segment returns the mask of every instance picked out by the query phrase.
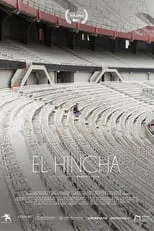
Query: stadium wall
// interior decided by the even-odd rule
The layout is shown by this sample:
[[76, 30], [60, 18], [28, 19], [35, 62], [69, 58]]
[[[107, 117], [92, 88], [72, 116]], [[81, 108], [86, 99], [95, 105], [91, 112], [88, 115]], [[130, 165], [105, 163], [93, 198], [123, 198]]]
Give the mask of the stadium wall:
[[31, 85], [38, 84], [38, 79], [35, 73], [31, 73], [31, 74], [27, 81], [27, 85]]
[[90, 78], [90, 77], [92, 74], [93, 73], [87, 72], [88, 73], [84, 72], [77, 72], [75, 73], [74, 74], [74, 82], [88, 82]]
[[89, 82], [89, 80], [92, 74], [92, 72], [84, 72], [80, 71], [74, 72], [62, 72], [58, 73], [57, 71], [53, 72], [50, 71], [49, 73], [52, 78], [52, 79], [54, 83], [66, 82], [64, 83], [71, 82]]
[[14, 73], [14, 70], [0, 70], [0, 88], [6, 88], [10, 87], [10, 85], [11, 79]]
[[[149, 80], [149, 73], [145, 72], [136, 72], [138, 73], [132, 72], [121, 72], [121, 76], [122, 75], [124, 81], [142, 81]], [[154, 73], [152, 74], [151, 74], [154, 78]]]
[[152, 80], [154, 80], [154, 73], [149, 73], [149, 78], [150, 82]]

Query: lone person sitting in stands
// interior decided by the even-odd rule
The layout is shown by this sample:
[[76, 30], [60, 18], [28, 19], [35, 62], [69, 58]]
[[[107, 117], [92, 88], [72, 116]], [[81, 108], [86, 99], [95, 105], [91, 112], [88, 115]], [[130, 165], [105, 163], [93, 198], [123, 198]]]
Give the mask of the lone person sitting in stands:
[[78, 107], [79, 104], [77, 102], [73, 107], [73, 112], [75, 116], [75, 118], [79, 118], [80, 114], [81, 114]]

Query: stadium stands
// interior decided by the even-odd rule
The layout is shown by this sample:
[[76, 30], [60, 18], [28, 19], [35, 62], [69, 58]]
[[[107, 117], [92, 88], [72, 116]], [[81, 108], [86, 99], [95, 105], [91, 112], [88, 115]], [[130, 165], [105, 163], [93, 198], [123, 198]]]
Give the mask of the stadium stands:
[[[2, 157], [5, 176], [9, 189], [13, 198], [18, 194], [23, 195], [31, 190], [26, 181], [29, 173], [22, 173], [21, 162], [17, 162], [15, 153], [12, 148], [11, 141], [9, 134], [11, 127], [15, 126], [15, 117], [21, 113], [21, 122], [24, 126], [19, 128], [23, 133], [30, 159], [31, 161], [33, 155], [44, 158], [45, 169], [50, 172], [40, 175], [47, 191], [56, 190], [64, 191], [68, 190], [72, 191], [76, 189], [82, 194], [85, 191], [99, 191], [110, 192], [110, 195], [106, 195], [109, 201], [113, 198], [112, 192], [119, 191], [121, 192], [120, 196], [125, 195], [121, 200], [125, 200], [128, 196], [132, 198], [131, 202], [122, 203], [117, 199], [114, 206], [107, 205], [103, 203], [97, 207], [102, 198], [97, 196], [93, 198], [96, 204], [95, 208], [86, 196], [83, 201], [89, 205], [85, 207], [78, 205], [70, 206], [62, 206], [63, 213], [71, 217], [86, 216], [106, 216], [110, 219], [103, 222], [91, 220], [79, 221], [72, 220], [73, 230], [78, 230], [85, 231], [85, 229], [99, 231], [103, 229], [111, 231], [114, 230], [120, 231], [132, 230], [136, 231], [138, 228], [142, 231], [146, 230], [153, 231], [154, 226], [153, 217], [154, 213], [153, 208], [153, 198], [154, 190], [152, 184], [154, 176], [153, 167], [153, 144], [149, 139], [144, 128], [144, 121], [153, 109], [153, 100], [141, 95], [142, 90], [145, 86], [141, 83], [107, 83], [103, 84], [76, 84], [28, 86], [11, 91], [1, 90], [1, 134], [1, 139]], [[63, 157], [71, 155], [77, 160], [81, 156], [101, 156], [105, 162], [107, 155], [111, 158], [116, 155], [119, 161], [120, 175], [115, 168], [110, 174], [100, 173], [97, 178], [91, 173], [84, 172], [84, 179], [81, 177], [76, 178], [80, 172], [73, 171], [73, 176], [69, 181], [69, 173], [63, 173], [62, 169], [58, 166], [58, 171], [54, 178], [51, 177], [54, 173], [51, 164], [55, 155], [61, 163]], [[42, 211], [35, 211], [33, 214], [33, 207], [17, 201], [17, 209], [21, 210], [24, 208], [35, 216], [45, 211], [44, 206]], [[74, 121], [74, 116], [71, 109], [75, 102], [78, 102], [81, 111], [81, 115], [78, 121]], [[135, 223], [133, 220], [136, 214], [141, 215], [145, 214], [149, 218], [143, 223]], [[111, 217], [120, 216], [131, 217], [129, 221], [112, 220]], [[89, 169], [94, 169], [97, 164], [96, 159], [93, 159], [88, 162]], [[49, 224], [49, 230], [59, 230], [53, 220], [53, 224]], [[33, 224], [31, 222], [27, 230], [33, 230]], [[43, 230], [47, 230], [43, 224], [34, 224], [45, 228]], [[57, 177], [63, 175], [63, 178]]]
[[[79, 11], [83, 11], [85, 8], [89, 14], [88, 25], [92, 25], [100, 28], [102, 27], [106, 29], [110, 29], [118, 31], [124, 31], [122, 32], [133, 31], [142, 28], [150, 24], [149, 23], [148, 19], [142, 21], [138, 15], [140, 13], [144, 13], [153, 16], [153, 11], [151, 5], [151, 0], [150, 4], [144, 0], [130, 1], [126, 1], [119, 0], [118, 5], [116, 0], [109, 1], [105, 0], [98, 0], [94, 2], [91, 0], [82, 1], [80, 0], [74, 0], [73, 3]], [[32, 0], [30, 1], [24, 0], [24, 3], [28, 4], [33, 7], [63, 18], [65, 18], [65, 14], [66, 10], [71, 8], [68, 1], [53, 1], [55, 0], [50, 1]], [[119, 9], [119, 5], [121, 6]]]
[[[54, 47], [50, 49], [40, 45], [34, 44], [27, 46], [11, 41], [7, 41], [3, 42], [0, 42], [1, 51], [0, 52], [0, 59], [14, 60], [21, 61], [25, 61], [28, 63], [26, 64], [35, 63], [41, 63], [48, 64], [46, 63], [55, 64], [83, 65], [88, 65], [88, 64], [87, 60], [86, 62], [81, 58], [76, 57], [78, 56], [69, 55], [71, 54], [66, 51], [58, 48], [59, 47]], [[90, 66], [90, 61], [89, 64]]]
[[51, 48], [46, 48], [45, 46], [37, 44], [22, 45], [22, 44], [12, 41], [6, 41], [0, 42], [0, 59], [5, 60], [10, 60], [23, 61], [27, 63], [27, 65], [32, 63], [45, 64], [56, 64], [67, 65], [90, 66], [99, 66], [117, 68], [138, 68], [149, 69], [147, 68], [153, 69], [153, 56], [142, 52], [140, 52], [134, 56], [128, 51], [121, 51], [114, 54], [101, 48], [93, 52], [87, 49], [81, 48], [77, 48], [72, 51], [65, 47], [61, 46], [55, 46]]
[[[84, 0], [13, 0], [0, 0], [0, 89], [0, 132], [0, 187], [0, 214], [3, 214], [6, 206], [13, 220], [7, 231], [76, 231], [154, 231], [154, 123], [154, 114], [153, 110], [154, 102], [154, 68], [153, 64], [154, 56], [154, 15], [153, 4], [151, 0], [117, 0]], [[82, 13], [84, 9], [88, 14], [88, 21], [84, 24], [76, 19], [69, 24], [66, 18], [66, 13], [69, 8], [71, 12]], [[75, 116], [73, 109], [78, 102], [79, 108], [79, 115]], [[45, 195], [44, 201], [41, 194]], [[2, 225], [0, 220], [0, 230]]]

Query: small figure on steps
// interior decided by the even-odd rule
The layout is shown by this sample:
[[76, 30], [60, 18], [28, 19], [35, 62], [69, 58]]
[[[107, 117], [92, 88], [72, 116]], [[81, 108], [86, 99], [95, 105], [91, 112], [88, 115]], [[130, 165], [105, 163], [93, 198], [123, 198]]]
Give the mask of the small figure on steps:
[[79, 110], [78, 104], [79, 105], [77, 102], [73, 107], [73, 112], [75, 116], [75, 118], [77, 121], [81, 113]]

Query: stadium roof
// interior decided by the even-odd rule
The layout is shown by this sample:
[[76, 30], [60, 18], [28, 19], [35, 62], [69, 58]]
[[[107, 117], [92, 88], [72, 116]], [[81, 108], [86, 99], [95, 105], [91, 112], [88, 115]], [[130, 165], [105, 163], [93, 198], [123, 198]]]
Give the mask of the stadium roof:
[[[36, 16], [39, 20], [48, 21], [59, 26], [63, 26], [67, 27], [74, 28], [79, 31], [84, 31], [95, 34], [100, 34], [110, 36], [115, 38], [118, 37], [122, 37], [131, 40], [141, 40], [150, 42], [154, 40], [154, 2], [151, 0], [101, 0], [72, 0], [74, 1], [66, 0], [4, 0], [0, 2], [6, 3], [18, 9], [19, 12], [22, 12]], [[67, 8], [71, 11], [81, 12], [85, 9], [88, 14], [88, 20], [85, 25], [75, 22], [71, 24], [67, 24], [65, 17]]]
[[153, 25], [154, 21], [153, 19], [154, 13], [153, 7], [154, 5], [153, 1], [149, 0], [110, 0], [75, 0], [71, 1], [65, 0], [22, 0], [27, 4], [29, 4], [34, 7], [42, 9], [43, 11], [65, 18], [65, 13], [67, 9], [82, 11], [83, 9], [87, 10], [89, 17], [87, 24], [92, 25], [98, 27], [102, 27], [106, 29], [113, 29], [118, 31], [122, 31], [126, 32], [133, 31], [139, 28], [142, 28], [148, 25]]

